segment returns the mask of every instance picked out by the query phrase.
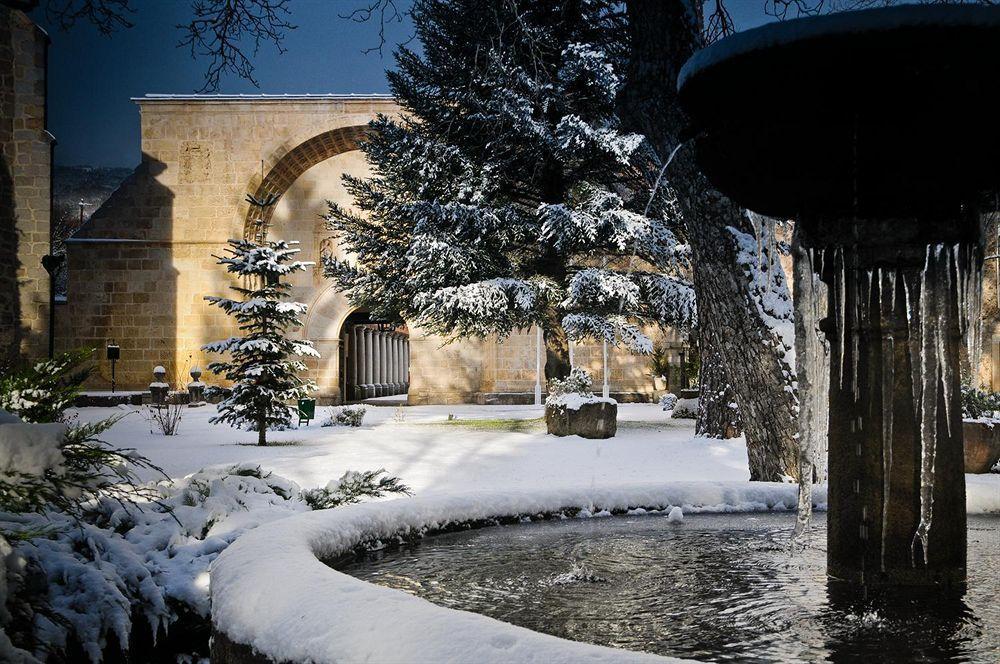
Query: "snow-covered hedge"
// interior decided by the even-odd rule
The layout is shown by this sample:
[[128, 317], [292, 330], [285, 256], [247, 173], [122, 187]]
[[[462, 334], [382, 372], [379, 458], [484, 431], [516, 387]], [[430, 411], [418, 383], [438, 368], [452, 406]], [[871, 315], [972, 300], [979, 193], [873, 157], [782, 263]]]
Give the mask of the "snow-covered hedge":
[[[795, 510], [798, 486], [778, 483], [684, 482], [670, 484], [436, 496], [354, 505], [330, 511], [311, 512], [265, 525], [244, 535], [218, 557], [211, 569], [212, 617], [215, 630], [275, 661], [343, 662], [348, 661], [474, 661], [478, 663], [524, 661], [555, 663], [664, 662], [662, 657], [563, 640], [475, 614], [440, 607], [400, 591], [373, 585], [333, 570], [322, 562], [361, 549], [375, 549], [437, 531], [555, 515], [585, 517], [680, 508], [685, 512], [711, 512]], [[826, 488], [818, 488], [813, 497], [819, 509], [825, 508]]]
[[330, 414], [320, 425], [324, 427], [337, 426], [343, 426], [360, 427], [362, 423], [367, 410], [364, 406], [358, 405], [352, 405], [334, 409]]

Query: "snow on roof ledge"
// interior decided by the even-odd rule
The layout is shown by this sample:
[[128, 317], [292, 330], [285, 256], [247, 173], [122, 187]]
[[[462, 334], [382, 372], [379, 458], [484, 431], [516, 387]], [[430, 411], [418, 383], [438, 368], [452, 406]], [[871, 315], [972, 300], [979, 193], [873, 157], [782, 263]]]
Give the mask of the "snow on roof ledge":
[[[684, 512], [742, 512], [795, 509], [798, 485], [760, 482], [678, 482], [600, 488], [540, 490], [525, 492], [450, 494], [368, 503], [302, 514], [258, 527], [241, 537], [221, 554], [211, 568], [212, 617], [214, 629], [236, 643], [250, 646], [258, 653], [274, 661], [346, 662], [362, 661], [383, 662], [404, 661], [408, 653], [426, 661], [466, 661], [484, 663], [524, 662], [614, 664], [629, 662], [678, 662], [671, 658], [565, 640], [512, 625], [482, 615], [445, 608], [397, 590], [371, 584], [339, 572], [321, 562], [352, 551], [359, 544], [372, 541], [391, 542], [399, 535], [438, 529], [450, 524], [493, 518], [554, 513], [576, 506], [588, 510], [581, 515], [634, 508], [661, 509], [682, 505]], [[813, 497], [822, 509], [826, 500], [826, 487], [817, 487]]]
[[270, 94], [266, 93], [254, 94], [168, 94], [151, 93], [138, 97], [132, 97], [131, 101], [139, 103], [160, 102], [213, 102], [217, 103], [236, 102], [276, 102], [293, 101], [297, 102], [306, 101], [390, 101], [394, 99], [393, 95], [382, 93], [330, 93], [314, 94], [310, 93], [294, 94]]

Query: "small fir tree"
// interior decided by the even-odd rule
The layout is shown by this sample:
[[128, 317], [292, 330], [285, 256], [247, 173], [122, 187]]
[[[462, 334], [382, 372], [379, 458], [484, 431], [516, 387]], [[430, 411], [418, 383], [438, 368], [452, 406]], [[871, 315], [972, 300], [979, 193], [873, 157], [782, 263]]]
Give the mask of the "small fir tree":
[[258, 432], [258, 445], [266, 445], [266, 430], [271, 427], [289, 426], [292, 421], [287, 401], [303, 397], [316, 388], [314, 383], [302, 380], [297, 374], [307, 368], [302, 362], [292, 358], [298, 356], [320, 357], [310, 342], [287, 338], [287, 328], [302, 326], [299, 318], [308, 308], [304, 303], [285, 301], [291, 286], [280, 281], [281, 277], [308, 268], [312, 263], [291, 260], [299, 251], [296, 242], [274, 241], [260, 244], [246, 240], [229, 240], [228, 256], [218, 257], [218, 263], [242, 278], [244, 285], [231, 287], [243, 297], [239, 300], [206, 295], [206, 300], [235, 317], [244, 336], [234, 337], [206, 345], [202, 349], [214, 353], [229, 353], [230, 361], [210, 363], [208, 369], [234, 383], [231, 396], [219, 404], [219, 414], [209, 421], [247, 427]]
[[601, 339], [646, 353], [652, 348], [641, 327], [650, 324], [686, 326], [693, 320], [693, 291], [683, 278], [688, 252], [675, 234], [679, 226], [667, 186], [650, 202], [650, 183], [638, 176], [637, 163], [648, 157], [642, 136], [622, 131], [614, 111], [626, 64], [620, 39], [623, 19], [620, 3], [609, 0], [512, 0], [418, 0], [411, 11], [423, 54], [403, 47], [396, 55], [397, 69], [387, 73], [393, 94], [406, 113], [404, 119], [377, 118], [362, 148], [375, 173], [371, 179], [344, 177], [361, 213], [333, 203], [327, 221], [341, 244], [357, 258], [356, 264], [324, 257], [325, 270], [354, 303], [387, 320], [402, 318], [427, 330], [452, 337], [500, 335], [533, 325], [542, 327], [547, 350], [546, 377], [562, 377], [569, 373], [567, 337]]

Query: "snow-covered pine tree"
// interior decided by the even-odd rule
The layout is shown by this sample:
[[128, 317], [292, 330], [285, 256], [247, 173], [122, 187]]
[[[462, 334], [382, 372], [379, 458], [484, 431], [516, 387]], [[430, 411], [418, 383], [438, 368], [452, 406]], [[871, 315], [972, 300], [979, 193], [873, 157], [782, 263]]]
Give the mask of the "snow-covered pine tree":
[[236, 300], [206, 295], [206, 300], [235, 317], [244, 336], [234, 337], [205, 345], [202, 350], [215, 353], [229, 353], [231, 360], [210, 363], [208, 369], [234, 382], [232, 395], [219, 405], [219, 414], [209, 421], [247, 427], [258, 432], [258, 445], [266, 445], [267, 428], [290, 425], [291, 419], [287, 401], [305, 396], [316, 387], [313, 382], [303, 380], [297, 375], [307, 367], [294, 356], [320, 357], [310, 341], [288, 339], [287, 328], [303, 325], [298, 317], [305, 313], [307, 306], [302, 303], [285, 301], [291, 286], [279, 279], [293, 272], [306, 269], [314, 263], [291, 260], [298, 250], [297, 242], [275, 241], [259, 244], [246, 240], [231, 240], [227, 250], [228, 256], [218, 257], [218, 263], [242, 279], [243, 286], [231, 286], [243, 299]]
[[353, 301], [382, 319], [404, 320], [435, 333], [453, 337], [500, 335], [537, 324], [543, 329], [547, 352], [545, 372], [548, 379], [569, 374], [567, 337], [602, 339], [648, 353], [651, 344], [640, 329], [645, 323], [686, 327], [694, 318], [693, 290], [683, 278], [688, 251], [675, 235], [677, 225], [668, 200], [655, 205], [658, 216], [646, 216], [651, 190], [633, 163], [645, 149], [642, 136], [621, 132], [614, 108], [624, 66], [619, 3], [609, 0], [416, 0], [412, 14], [423, 55], [402, 47], [396, 54], [397, 70], [388, 72], [390, 87], [406, 116], [402, 119], [376, 118], [363, 148], [375, 174], [370, 179], [344, 178], [360, 212], [332, 203], [327, 224], [358, 263], [325, 258], [325, 271]]

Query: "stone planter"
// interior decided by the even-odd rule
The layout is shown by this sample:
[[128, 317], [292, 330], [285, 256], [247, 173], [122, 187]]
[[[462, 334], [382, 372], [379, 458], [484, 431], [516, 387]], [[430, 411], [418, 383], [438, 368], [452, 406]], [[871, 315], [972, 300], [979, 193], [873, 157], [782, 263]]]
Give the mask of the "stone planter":
[[558, 436], [578, 435], [584, 438], [595, 439], [604, 439], [614, 437], [617, 429], [617, 403], [610, 401], [591, 401], [573, 405], [557, 404], [546, 405], [546, 424], [548, 433]]
[[1000, 424], [992, 426], [984, 423], [964, 420], [963, 425], [965, 472], [977, 474], [988, 473], [1000, 458]]
[[667, 380], [662, 376], [653, 376], [653, 383], [655, 391], [660, 392], [667, 390]]

